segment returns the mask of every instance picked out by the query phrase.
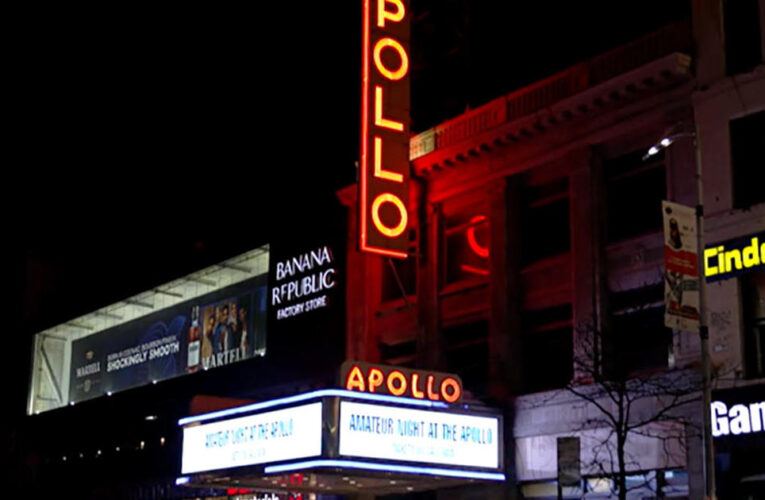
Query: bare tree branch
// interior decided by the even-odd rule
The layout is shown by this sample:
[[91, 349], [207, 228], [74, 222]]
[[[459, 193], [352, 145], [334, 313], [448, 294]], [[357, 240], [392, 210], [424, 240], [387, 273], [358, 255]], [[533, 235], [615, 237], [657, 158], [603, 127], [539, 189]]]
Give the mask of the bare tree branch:
[[[597, 416], [589, 415], [578, 423], [577, 431], [582, 432], [583, 448], [587, 450], [588, 459], [582, 461], [583, 473], [609, 479], [613, 494], [624, 500], [629, 491], [658, 487], [659, 482], [655, 473], [645, 470], [645, 458], [630, 451], [634, 439], [655, 440], [660, 462], [668, 467], [685, 462], [688, 437], [700, 432], [700, 425], [689, 416], [690, 405], [699, 403], [701, 386], [699, 374], [692, 370], [661, 370], [632, 377], [623, 365], [604, 370], [602, 347], [608, 342], [601, 331], [594, 327], [594, 322], [584, 322], [577, 330], [574, 360], [575, 378], [563, 389], [587, 406], [596, 410]], [[633, 479], [627, 484], [627, 475], [643, 477]], [[554, 393], [546, 401], [559, 397], [559, 393]]]

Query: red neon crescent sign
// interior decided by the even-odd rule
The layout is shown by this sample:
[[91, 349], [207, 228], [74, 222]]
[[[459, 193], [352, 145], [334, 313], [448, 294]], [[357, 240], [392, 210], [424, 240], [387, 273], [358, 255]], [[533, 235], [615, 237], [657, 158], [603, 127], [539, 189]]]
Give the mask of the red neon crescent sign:
[[409, 245], [407, 228], [409, 221], [407, 210], [409, 171], [409, 27], [410, 23], [409, 0], [363, 0], [363, 31], [361, 147], [359, 193], [359, 247], [361, 251], [406, 259]]
[[[486, 216], [482, 215], [475, 215], [470, 221], [471, 226], [466, 231], [466, 235], [467, 241], [472, 251], [478, 256], [484, 259], [489, 258], [489, 248], [481, 245], [478, 242], [475, 234], [477, 227], [486, 221]], [[485, 276], [489, 275], [488, 269], [462, 264], [461, 269], [465, 272]]]
[[467, 239], [470, 246], [474, 253], [480, 257], [484, 258], [488, 258], [489, 254], [489, 250], [488, 247], [484, 247], [479, 244], [476, 239], [475, 233], [478, 223], [485, 221], [486, 217], [483, 215], [477, 215], [470, 220], [471, 226], [467, 230]]

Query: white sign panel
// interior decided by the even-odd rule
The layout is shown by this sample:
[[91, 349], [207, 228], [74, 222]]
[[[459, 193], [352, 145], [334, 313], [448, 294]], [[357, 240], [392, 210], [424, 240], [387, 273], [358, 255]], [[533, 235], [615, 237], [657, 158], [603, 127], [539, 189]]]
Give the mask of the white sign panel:
[[718, 401], [711, 402], [711, 418], [712, 433], [714, 437], [729, 436], [727, 435], [732, 434], [736, 436], [762, 432], [765, 430], [765, 401], [756, 402], [748, 404], [735, 404], [729, 408], [724, 402]]
[[497, 469], [499, 465], [499, 418], [456, 414], [341, 401], [340, 406], [340, 420], [339, 451], [341, 455], [358, 457]]
[[316, 456], [321, 454], [322, 438], [322, 402], [307, 405], [237, 418], [208, 424], [187, 427], [183, 429], [182, 474]]

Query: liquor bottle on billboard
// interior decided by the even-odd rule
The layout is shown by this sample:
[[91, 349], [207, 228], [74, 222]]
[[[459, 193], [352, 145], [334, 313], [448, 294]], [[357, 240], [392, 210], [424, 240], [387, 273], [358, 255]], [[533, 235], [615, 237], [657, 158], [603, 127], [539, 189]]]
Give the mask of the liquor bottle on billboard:
[[194, 372], [199, 369], [201, 345], [201, 332], [199, 320], [199, 305], [192, 306], [191, 324], [189, 328], [188, 357], [188, 372]]

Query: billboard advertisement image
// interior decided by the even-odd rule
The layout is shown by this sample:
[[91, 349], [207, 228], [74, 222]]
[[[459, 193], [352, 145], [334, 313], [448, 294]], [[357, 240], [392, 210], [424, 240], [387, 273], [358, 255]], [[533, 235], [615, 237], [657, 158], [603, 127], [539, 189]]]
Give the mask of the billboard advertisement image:
[[75, 402], [199, 371], [220, 367], [256, 356], [265, 354], [266, 331], [267, 275], [262, 275], [255, 278], [173, 306], [72, 342], [69, 400]]

